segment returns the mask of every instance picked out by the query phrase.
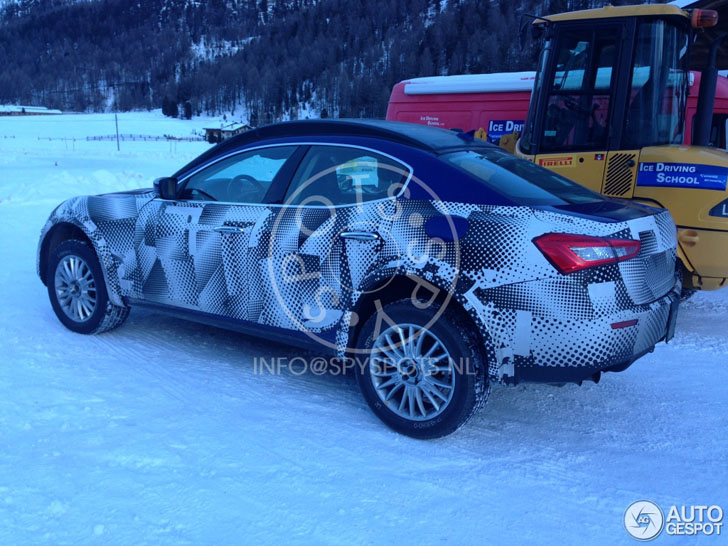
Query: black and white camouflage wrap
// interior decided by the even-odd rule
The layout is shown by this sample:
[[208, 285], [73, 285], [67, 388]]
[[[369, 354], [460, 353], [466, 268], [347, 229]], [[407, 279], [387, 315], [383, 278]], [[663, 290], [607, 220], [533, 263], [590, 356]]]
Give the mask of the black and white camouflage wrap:
[[[601, 367], [626, 362], [654, 346], [665, 334], [671, 300], [667, 295], [680, 287], [675, 275], [676, 230], [668, 211], [623, 222], [606, 222], [520, 206], [504, 207], [396, 199], [332, 208], [226, 204], [204, 201], [163, 201], [149, 190], [70, 199], [55, 210], [42, 231], [41, 242], [55, 225], [71, 223], [82, 229], [93, 244], [104, 270], [111, 303], [122, 306], [130, 299], [159, 303], [268, 326], [305, 331], [332, 341], [341, 355], [351, 345], [350, 328], [361, 296], [397, 275], [412, 275], [448, 292], [469, 313], [489, 346], [489, 375], [494, 379], [507, 381], [515, 376], [517, 367]], [[549, 231], [641, 240], [641, 255], [622, 263], [561, 275], [531, 241]], [[438, 243], [435, 249], [423, 226], [429, 218], [447, 214], [467, 219], [467, 234], [456, 242]], [[339, 238], [343, 231], [377, 232], [379, 241], [361, 241]], [[611, 329], [611, 323], [638, 318], [635, 328]], [[215, 231], [220, 226], [239, 228], [234, 234]]]

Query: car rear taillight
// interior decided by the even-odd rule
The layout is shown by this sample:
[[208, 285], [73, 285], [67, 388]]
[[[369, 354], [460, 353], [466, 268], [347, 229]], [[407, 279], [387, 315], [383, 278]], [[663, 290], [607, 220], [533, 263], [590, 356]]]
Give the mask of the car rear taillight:
[[563, 233], [548, 233], [532, 239], [534, 243], [557, 270], [564, 274], [568, 274], [588, 268], [617, 263], [632, 258], [640, 252], [640, 242], [636, 240], [605, 238]]

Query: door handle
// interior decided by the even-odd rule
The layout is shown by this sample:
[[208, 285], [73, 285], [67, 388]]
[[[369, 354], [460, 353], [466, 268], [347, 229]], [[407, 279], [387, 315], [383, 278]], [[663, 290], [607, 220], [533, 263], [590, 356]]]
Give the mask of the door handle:
[[222, 225], [224, 226], [218, 226], [214, 228], [214, 231], [221, 233], [225, 233], [229, 234], [236, 233], [242, 233], [246, 230], [244, 228], [236, 226], [228, 226]]
[[352, 231], [348, 232], [344, 232], [340, 233], [339, 237], [343, 239], [349, 239], [361, 241], [375, 241], [380, 239], [380, 237], [377, 233], [357, 231]]

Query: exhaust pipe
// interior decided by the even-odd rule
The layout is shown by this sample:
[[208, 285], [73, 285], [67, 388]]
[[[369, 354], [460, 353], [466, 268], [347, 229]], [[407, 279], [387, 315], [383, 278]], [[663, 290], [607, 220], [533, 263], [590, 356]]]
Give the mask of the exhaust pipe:
[[710, 49], [708, 57], [708, 62], [701, 74], [701, 81], [699, 90], [697, 112], [696, 110], [694, 129], [692, 140], [692, 144], [696, 146], [708, 146], [710, 139], [710, 135], [717, 83], [718, 74], [718, 70], [716, 66], [716, 59], [718, 50], [722, 43], [728, 36], [728, 34], [724, 34], [717, 37], [713, 42]]
[[[577, 382], [578, 386], [582, 386], [583, 382], [586, 381], [591, 381], [595, 384], [598, 384], [601, 378], [602, 371], [597, 371], [586, 379]], [[562, 386], [564, 385], [559, 385]]]

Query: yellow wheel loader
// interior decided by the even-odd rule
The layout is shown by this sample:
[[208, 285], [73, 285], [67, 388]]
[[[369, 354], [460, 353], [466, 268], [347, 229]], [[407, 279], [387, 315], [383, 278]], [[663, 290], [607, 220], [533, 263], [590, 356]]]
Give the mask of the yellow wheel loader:
[[639, 6], [608, 7], [537, 18], [530, 27], [545, 39], [523, 135], [509, 135], [501, 140], [501, 146], [603, 194], [669, 209], [678, 227], [679, 255], [685, 271], [684, 286], [688, 289], [716, 289], [728, 285], [728, 152], [708, 147], [717, 76], [715, 58], [723, 36], [714, 39], [706, 69], [702, 72], [692, 146], [683, 145], [687, 96], [691, 81], [690, 54], [697, 31], [717, 24], [718, 12], [707, 10], [686, 11], [672, 5], [647, 5]]

